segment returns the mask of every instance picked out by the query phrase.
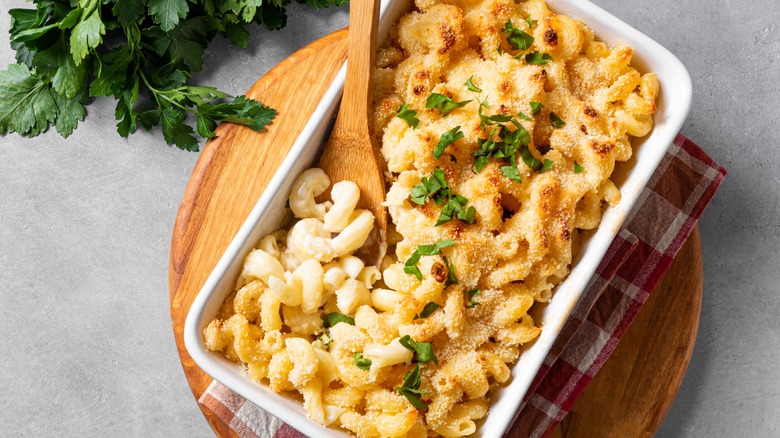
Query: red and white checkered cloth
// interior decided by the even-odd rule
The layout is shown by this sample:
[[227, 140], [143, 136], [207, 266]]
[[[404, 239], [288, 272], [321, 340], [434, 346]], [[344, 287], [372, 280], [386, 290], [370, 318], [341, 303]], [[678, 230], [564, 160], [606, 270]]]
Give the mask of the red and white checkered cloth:
[[[506, 437], [547, 437], [564, 417], [611, 354], [654, 288], [660, 280], [714, 195], [726, 174], [725, 170], [714, 162], [694, 143], [682, 135], [678, 135], [639, 199], [620, 232], [611, 245], [570, 318], [565, 325], [537, 375]], [[215, 381], [198, 401], [212, 411], [242, 438], [301, 438], [302, 434]]]

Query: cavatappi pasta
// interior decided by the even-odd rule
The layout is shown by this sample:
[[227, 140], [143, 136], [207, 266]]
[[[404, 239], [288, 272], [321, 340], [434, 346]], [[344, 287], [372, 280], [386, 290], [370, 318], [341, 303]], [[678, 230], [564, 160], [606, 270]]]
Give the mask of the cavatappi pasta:
[[[528, 313], [536, 302], [549, 302], [554, 288], [567, 277], [579, 245], [579, 231], [598, 227], [604, 204], [616, 205], [621, 195], [610, 179], [615, 163], [631, 158], [631, 137], [645, 136], [652, 128], [658, 84], [654, 74], [641, 74], [630, 66], [632, 48], [621, 45], [606, 47], [583, 22], [549, 12], [543, 0], [454, 0], [443, 2], [417, 0], [412, 11], [402, 17], [377, 55], [374, 131], [387, 164], [390, 251], [380, 269], [365, 264], [352, 254], [364, 244], [374, 225], [373, 214], [356, 208], [361, 192], [349, 180], [333, 184], [321, 169], [309, 169], [297, 178], [288, 200], [296, 222], [262, 239], [246, 257], [237, 285], [203, 335], [208, 348], [246, 366], [247, 375], [277, 391], [300, 396], [309, 415], [320, 424], [341, 427], [360, 437], [466, 436], [476, 431], [476, 421], [487, 416], [490, 391], [510, 380], [510, 365], [518, 359], [523, 345], [537, 338], [542, 329]], [[330, 202], [315, 202], [331, 186]]]

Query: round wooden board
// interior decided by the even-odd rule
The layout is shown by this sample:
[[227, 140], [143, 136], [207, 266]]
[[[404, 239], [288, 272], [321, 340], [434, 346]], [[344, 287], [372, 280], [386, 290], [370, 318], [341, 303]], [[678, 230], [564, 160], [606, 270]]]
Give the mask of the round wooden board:
[[[346, 28], [316, 41], [295, 53], [271, 70], [249, 89], [247, 95], [277, 109], [279, 113], [266, 132], [256, 132], [242, 126], [227, 124], [219, 125], [216, 138], [208, 142], [201, 153], [185, 191], [174, 226], [169, 267], [169, 295], [172, 324], [178, 351], [188, 383], [196, 401], [213, 380], [196, 366], [185, 349], [182, 334], [187, 313], [200, 288], [256, 202], [346, 58]], [[701, 305], [702, 273], [699, 235], [697, 228], [682, 249], [662, 281], [642, 309], [614, 353], [555, 432], [555, 437], [646, 437], [655, 433], [672, 404], [689, 362], [696, 336]], [[219, 437], [236, 436], [213, 413], [199, 405], [210, 425]]]

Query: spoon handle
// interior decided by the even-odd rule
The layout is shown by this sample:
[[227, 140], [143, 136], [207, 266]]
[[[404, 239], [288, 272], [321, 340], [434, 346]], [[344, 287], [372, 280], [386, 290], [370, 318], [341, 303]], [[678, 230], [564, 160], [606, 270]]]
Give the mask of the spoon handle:
[[346, 80], [341, 104], [341, 108], [350, 110], [339, 112], [339, 127], [359, 135], [369, 135], [367, 121], [372, 119], [371, 109], [373, 105], [373, 74], [375, 67], [375, 61], [379, 18], [380, 0], [350, 0], [350, 6]]

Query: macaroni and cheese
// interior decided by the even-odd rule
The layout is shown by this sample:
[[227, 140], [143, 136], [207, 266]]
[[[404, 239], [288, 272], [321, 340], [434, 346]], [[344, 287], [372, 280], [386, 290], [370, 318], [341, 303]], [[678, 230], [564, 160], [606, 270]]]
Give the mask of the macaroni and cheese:
[[[236, 288], [203, 333], [208, 348], [245, 365], [248, 376], [278, 391], [300, 396], [310, 417], [324, 425], [340, 426], [360, 437], [466, 436], [476, 432], [476, 422], [488, 413], [490, 392], [511, 379], [509, 366], [518, 359], [523, 345], [537, 338], [542, 329], [528, 313], [535, 303], [549, 301], [555, 287], [566, 278], [579, 247], [580, 232], [598, 227], [604, 204], [616, 205], [621, 194], [610, 179], [616, 162], [631, 158], [631, 138], [644, 136], [652, 129], [658, 83], [654, 74], [642, 74], [630, 66], [632, 48], [619, 44], [609, 48], [582, 22], [548, 11], [544, 0], [415, 0], [414, 9], [402, 17], [377, 55], [374, 131], [387, 164], [390, 253], [379, 268], [366, 265], [352, 254], [366, 242], [375, 221], [371, 211], [356, 209], [361, 191], [349, 180], [333, 184], [322, 169], [309, 169], [296, 179], [288, 204], [296, 219], [290, 228], [266, 235], [246, 257]], [[330, 201], [316, 202], [330, 188]]]

